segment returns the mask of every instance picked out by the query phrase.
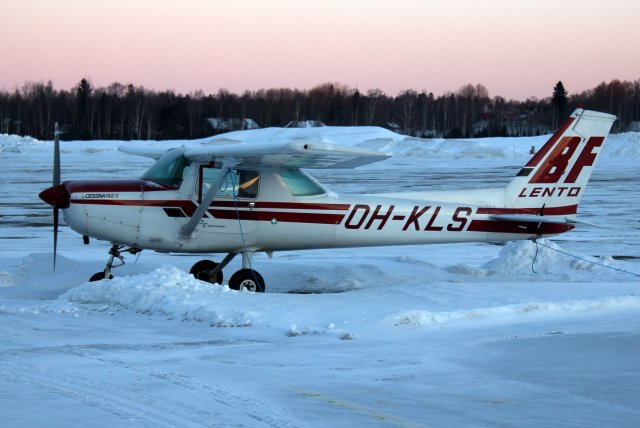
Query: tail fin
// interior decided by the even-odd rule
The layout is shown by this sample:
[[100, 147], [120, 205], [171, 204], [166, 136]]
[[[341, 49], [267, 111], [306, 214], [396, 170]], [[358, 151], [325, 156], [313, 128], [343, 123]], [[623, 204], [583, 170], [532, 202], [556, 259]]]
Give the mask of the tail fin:
[[539, 215], [552, 215], [575, 216], [579, 202], [592, 172], [604, 141], [616, 119], [614, 115], [580, 109], [576, 109], [558, 130], [521, 170], [505, 189], [505, 203], [507, 208], [517, 208], [522, 212]]

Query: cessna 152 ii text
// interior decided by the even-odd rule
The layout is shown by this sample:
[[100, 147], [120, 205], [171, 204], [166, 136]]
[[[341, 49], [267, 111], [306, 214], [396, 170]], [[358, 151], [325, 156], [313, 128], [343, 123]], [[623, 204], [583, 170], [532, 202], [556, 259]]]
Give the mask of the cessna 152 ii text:
[[608, 114], [577, 109], [504, 188], [362, 195], [335, 195], [301, 170], [319, 168], [348, 169], [383, 160], [390, 156], [376, 151], [331, 143], [332, 127], [323, 128], [310, 138], [306, 129], [279, 129], [270, 141], [252, 142], [252, 130], [233, 133], [233, 139], [246, 141], [241, 144], [230, 142], [224, 134], [213, 138], [209, 144], [161, 150], [149, 147], [120, 147], [121, 151], [153, 158], [158, 161], [140, 178], [116, 181], [60, 181], [59, 149], [57, 142], [54, 154], [54, 184], [39, 195], [43, 200], [54, 207], [54, 264], [59, 209], [69, 227], [83, 236], [87, 244], [90, 237], [111, 242], [110, 257], [104, 270], [95, 274], [90, 280], [111, 279], [115, 259], [124, 264], [122, 253], [136, 253], [144, 249], [182, 253], [227, 253], [221, 261], [201, 260], [190, 271], [199, 279], [222, 284], [222, 271], [237, 254], [242, 254], [242, 266], [228, 281], [229, 288], [265, 291], [264, 279], [251, 265], [252, 253], [324, 248], [519, 240], [558, 235], [575, 228], [577, 208], [605, 139], [616, 117]]

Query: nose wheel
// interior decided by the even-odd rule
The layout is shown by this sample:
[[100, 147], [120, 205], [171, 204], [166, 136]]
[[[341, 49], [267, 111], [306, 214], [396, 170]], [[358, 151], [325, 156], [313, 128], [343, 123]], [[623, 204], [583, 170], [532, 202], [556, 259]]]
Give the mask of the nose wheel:
[[91, 276], [89, 280], [89, 282], [93, 282], [100, 281], [104, 279], [113, 279], [113, 275], [111, 274], [110, 273], [108, 278], [107, 278], [105, 273], [103, 270], [102, 272], [98, 272]]

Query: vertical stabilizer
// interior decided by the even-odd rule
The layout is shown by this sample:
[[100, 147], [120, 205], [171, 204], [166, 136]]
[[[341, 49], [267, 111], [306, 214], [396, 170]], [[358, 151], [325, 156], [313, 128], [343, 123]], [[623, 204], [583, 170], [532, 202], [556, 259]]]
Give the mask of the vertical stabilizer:
[[580, 109], [576, 109], [558, 130], [519, 172], [506, 188], [505, 201], [507, 208], [521, 208], [532, 214], [572, 216], [576, 214], [578, 205], [606, 138], [616, 117], [609, 114]]

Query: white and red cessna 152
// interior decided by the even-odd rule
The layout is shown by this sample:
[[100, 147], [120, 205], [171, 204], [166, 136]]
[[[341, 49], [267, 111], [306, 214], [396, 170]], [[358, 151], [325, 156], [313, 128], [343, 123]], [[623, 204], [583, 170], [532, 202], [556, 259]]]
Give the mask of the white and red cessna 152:
[[332, 127], [324, 128], [309, 139], [305, 129], [280, 129], [269, 142], [251, 143], [253, 130], [235, 132], [232, 138], [245, 140], [244, 144], [230, 143], [224, 135], [213, 138], [209, 144], [163, 150], [146, 147], [120, 147], [121, 151], [153, 158], [158, 160], [141, 178], [117, 181], [67, 181], [60, 184], [59, 147], [56, 143], [54, 158], [54, 185], [41, 193], [40, 197], [54, 208], [54, 258], [56, 247], [59, 208], [70, 228], [83, 235], [86, 244], [90, 237], [111, 242], [110, 257], [104, 270], [94, 275], [91, 280], [110, 278], [116, 257], [123, 264], [122, 252], [136, 253], [146, 248], [161, 252], [198, 253], [228, 253], [220, 263], [202, 259], [190, 271], [198, 278], [214, 283], [223, 283], [222, 269], [238, 254], [242, 254], [242, 268], [233, 274], [228, 282], [229, 288], [264, 292], [265, 286], [262, 276], [250, 266], [252, 253], [324, 248], [519, 240], [553, 236], [575, 228], [577, 208], [605, 139], [616, 117], [608, 114], [577, 109], [504, 188], [362, 195], [335, 195], [301, 170], [308, 168], [352, 168], [389, 158], [380, 152], [331, 143]]

